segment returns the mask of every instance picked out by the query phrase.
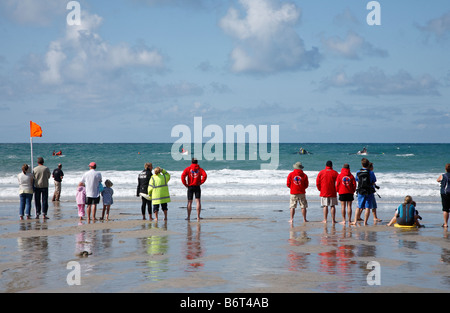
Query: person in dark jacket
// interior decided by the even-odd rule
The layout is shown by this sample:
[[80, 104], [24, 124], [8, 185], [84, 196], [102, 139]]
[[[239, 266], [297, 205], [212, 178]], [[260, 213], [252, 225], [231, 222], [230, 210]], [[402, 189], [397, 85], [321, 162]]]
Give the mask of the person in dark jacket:
[[441, 183], [441, 187], [440, 191], [442, 203], [442, 210], [443, 212], [444, 224], [441, 226], [446, 228], [448, 227], [448, 223], [450, 208], [450, 163], [448, 163], [445, 168], [446, 172], [438, 177], [437, 182]]
[[64, 176], [64, 174], [62, 170], [62, 164], [58, 164], [58, 167], [53, 171], [52, 176], [54, 179], [55, 189], [52, 201], [56, 201], [59, 202], [60, 200], [61, 190], [62, 180]]
[[142, 202], [141, 206], [141, 210], [143, 218], [143, 220], [146, 220], [146, 215], [145, 211], [147, 206], [147, 211], [149, 215], [149, 220], [153, 220], [152, 213], [152, 202], [148, 194], [148, 189], [149, 181], [152, 176], [152, 163], [145, 163], [144, 170], [139, 174], [138, 179], [138, 183], [136, 195], [137, 197], [141, 197]]

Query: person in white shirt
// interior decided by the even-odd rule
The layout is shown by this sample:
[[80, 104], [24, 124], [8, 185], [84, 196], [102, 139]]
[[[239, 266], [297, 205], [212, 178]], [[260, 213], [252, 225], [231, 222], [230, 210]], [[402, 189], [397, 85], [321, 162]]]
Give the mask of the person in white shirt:
[[96, 218], [96, 208], [100, 201], [100, 194], [99, 185], [102, 181], [102, 177], [101, 173], [96, 171], [96, 163], [92, 161], [89, 165], [90, 170], [83, 175], [81, 182], [85, 184], [86, 190], [86, 199], [87, 211], [86, 209], [88, 223], [91, 219], [91, 206], [92, 208], [92, 217], [95, 222]]

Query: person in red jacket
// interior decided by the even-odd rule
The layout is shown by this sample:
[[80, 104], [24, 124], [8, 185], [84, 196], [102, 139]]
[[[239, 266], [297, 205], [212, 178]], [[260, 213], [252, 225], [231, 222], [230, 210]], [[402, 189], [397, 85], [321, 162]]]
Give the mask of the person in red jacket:
[[289, 174], [287, 178], [287, 187], [290, 188], [290, 223], [293, 223], [295, 212], [296, 207], [298, 202], [302, 212], [304, 222], [309, 222], [306, 218], [307, 209], [308, 205], [306, 198], [306, 190], [309, 185], [308, 177], [303, 171], [304, 167], [301, 162], [298, 162], [293, 165], [294, 171]]
[[198, 164], [198, 160], [194, 158], [192, 160], [192, 164], [184, 170], [181, 176], [181, 180], [183, 184], [187, 187], [187, 196], [188, 200], [187, 209], [187, 216], [186, 220], [190, 220], [190, 216], [192, 208], [192, 204], [194, 195], [195, 193], [196, 202], [197, 216], [197, 220], [200, 220], [201, 204], [201, 190], [200, 186], [206, 181], [207, 177], [206, 173]]
[[332, 161], [326, 161], [326, 168], [320, 171], [316, 179], [316, 184], [317, 188], [320, 192], [321, 201], [321, 205], [323, 208], [323, 212], [324, 218], [323, 223], [327, 223], [328, 210], [328, 206], [330, 206], [331, 210], [332, 224], [336, 223], [335, 218], [335, 207], [337, 204], [336, 179], [339, 174], [332, 168]]
[[349, 164], [344, 164], [340, 174], [339, 175], [336, 180], [336, 189], [339, 195], [339, 200], [341, 204], [341, 211], [343, 219], [341, 224], [345, 225], [346, 221], [346, 212], [348, 213], [349, 223], [351, 223], [352, 209], [352, 203], [354, 199], [354, 194], [356, 190], [356, 182], [355, 178], [351, 173]]

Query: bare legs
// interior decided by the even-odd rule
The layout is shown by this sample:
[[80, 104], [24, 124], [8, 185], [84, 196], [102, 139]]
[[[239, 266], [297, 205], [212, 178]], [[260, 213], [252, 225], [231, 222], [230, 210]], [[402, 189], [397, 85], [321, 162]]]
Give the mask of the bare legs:
[[[198, 220], [202, 219], [201, 218], [200, 216], [201, 212], [201, 202], [200, 198], [197, 198], [196, 201], [197, 219]], [[187, 209], [187, 216], [186, 220], [190, 220], [190, 217], [192, 209], [192, 204], [193, 200], [188, 200]]]

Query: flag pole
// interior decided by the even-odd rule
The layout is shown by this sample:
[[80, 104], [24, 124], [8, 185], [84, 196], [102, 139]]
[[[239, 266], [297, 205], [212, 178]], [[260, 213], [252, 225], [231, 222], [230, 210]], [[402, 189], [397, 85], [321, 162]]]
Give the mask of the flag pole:
[[[31, 156], [31, 164], [33, 176], [34, 179], [34, 163], [33, 158], [34, 160], [33, 151], [33, 145], [32, 138], [35, 137], [42, 137], [42, 131], [41, 127], [37, 124], [30, 121], [30, 138]], [[36, 201], [34, 201], [35, 203], [35, 214], [37, 213], [36, 210]]]
[[[34, 171], [33, 150], [33, 143], [32, 138], [30, 135], [30, 139], [31, 155], [31, 172], [33, 176], [33, 190], [34, 188], [34, 173], [33, 169]], [[36, 217], [36, 208], [35, 201], [31, 201], [35, 204], [33, 204], [35, 215]]]
[[32, 137], [30, 137], [31, 154], [31, 167], [32, 171], [34, 167], [33, 156], [33, 146]]

